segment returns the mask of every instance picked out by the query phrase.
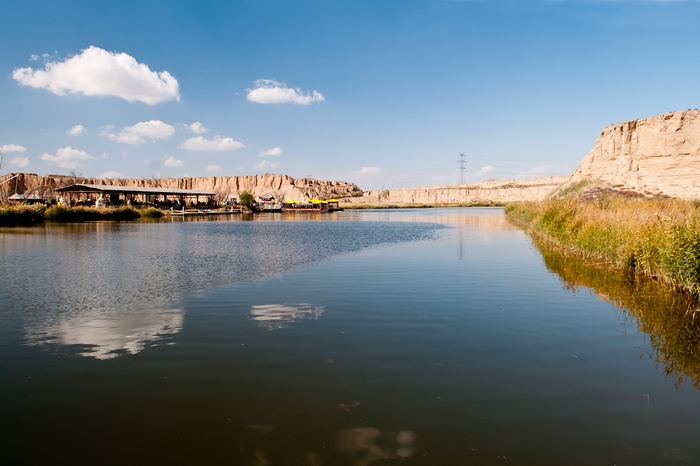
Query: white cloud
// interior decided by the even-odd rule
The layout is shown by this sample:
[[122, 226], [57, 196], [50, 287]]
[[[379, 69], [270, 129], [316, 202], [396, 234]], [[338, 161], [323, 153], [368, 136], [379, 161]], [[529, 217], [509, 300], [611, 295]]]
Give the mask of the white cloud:
[[32, 61], [37, 61], [39, 57], [37, 57], [39, 56], [35, 54], [31, 54], [29, 60]]
[[222, 168], [218, 165], [209, 165], [206, 167], [206, 171], [209, 172], [217, 172]]
[[487, 166], [482, 167], [477, 173], [479, 176], [487, 174], [495, 170], [495, 167], [491, 165], [487, 165]]
[[261, 151], [258, 155], [258, 157], [269, 156], [279, 156], [283, 153], [282, 152], [281, 148], [277, 147], [263, 151]]
[[25, 147], [13, 144], [8, 144], [0, 146], [0, 153], [24, 152], [27, 150]]
[[362, 167], [362, 169], [356, 172], [355, 172], [358, 177], [363, 178], [370, 178], [378, 176], [382, 174], [384, 170], [378, 167]]
[[103, 173], [98, 176], [98, 178], [103, 179], [117, 179], [122, 177], [124, 176], [120, 173], [116, 171], [109, 171]]
[[546, 175], [551, 173], [554, 167], [553, 163], [552, 165], [544, 165], [536, 167], [534, 169], [518, 173], [518, 178], [520, 178], [541, 175]]
[[27, 157], [16, 157], [8, 162], [12, 165], [23, 168], [28, 166], [29, 164], [29, 158]]
[[86, 133], [87, 131], [85, 127], [81, 125], [75, 125], [67, 131], [66, 130], [66, 134], [76, 136], [74, 135], [78, 135]]
[[139, 63], [128, 54], [109, 52], [98, 47], [90, 46], [79, 54], [71, 57], [61, 62], [57, 61], [47, 62], [44, 69], [20, 68], [13, 70], [12, 78], [22, 85], [49, 90], [57, 95], [82, 94], [89, 96], [113, 96], [122, 98], [130, 102], [137, 101], [152, 105], [170, 100], [180, 100], [179, 86], [177, 80], [166, 71], [160, 72], [151, 71], [146, 64]]
[[277, 162], [269, 162], [268, 160], [264, 160], [259, 163], [255, 165], [254, 164], [254, 168], [259, 169], [270, 169], [274, 168], [280, 164]]
[[310, 93], [305, 93], [299, 88], [289, 88], [284, 84], [271, 79], [259, 79], [254, 82], [256, 88], [252, 89], [246, 89], [248, 101], [264, 104], [293, 103], [307, 105], [313, 102], [320, 102], [325, 100], [324, 96], [315, 90]]
[[46, 161], [50, 164], [55, 164], [59, 167], [73, 169], [83, 166], [78, 162], [95, 158], [82, 151], [83, 150], [73, 149], [69, 146], [67, 147], [61, 148], [56, 151], [56, 155], [50, 155], [46, 153], [38, 157], [42, 160]]
[[179, 147], [181, 149], [204, 151], [202, 150], [217, 151], [235, 150], [244, 147], [243, 144], [231, 138], [222, 138], [218, 136], [211, 140], [208, 140], [200, 136], [185, 140]]
[[140, 122], [132, 126], [126, 127], [117, 134], [103, 132], [102, 134], [111, 140], [128, 144], [140, 144], [146, 142], [142, 137], [147, 137], [153, 140], [160, 139], [167, 139], [175, 133], [174, 127], [159, 120], [151, 120], [146, 122]]
[[189, 125], [185, 124], [186, 129], [196, 134], [203, 134], [208, 132], [209, 131], [203, 124], [199, 122], [195, 122]]
[[164, 166], [173, 167], [181, 167], [185, 165], [183, 161], [175, 158], [175, 157], [170, 156], [165, 160], [164, 165]]

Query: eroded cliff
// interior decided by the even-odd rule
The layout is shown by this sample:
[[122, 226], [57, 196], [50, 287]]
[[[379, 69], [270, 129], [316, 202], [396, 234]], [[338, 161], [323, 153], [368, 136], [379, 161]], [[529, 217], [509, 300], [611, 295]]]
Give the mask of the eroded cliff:
[[[364, 195], [362, 190], [354, 184], [341, 181], [326, 181], [307, 178], [295, 179], [287, 175], [267, 174], [255, 176], [220, 176], [193, 178], [105, 179], [82, 178], [60, 175], [48, 175], [44, 176], [22, 173], [15, 179], [3, 185], [5, 193], [13, 193], [30, 194], [39, 193], [51, 195], [55, 189], [77, 183], [114, 185], [125, 186], [156, 187], [205, 190], [214, 192], [219, 201], [238, 196], [241, 191], [247, 191], [257, 196], [269, 193], [280, 199], [307, 200], [313, 198], [350, 198]], [[11, 173], [0, 178], [0, 183], [16, 174]]]
[[599, 181], [649, 194], [661, 194], [682, 198], [700, 198], [700, 111], [696, 109], [671, 112], [651, 117], [614, 124], [604, 128], [597, 139], [592, 150], [584, 158], [571, 178], [562, 189], [583, 181], [595, 182]]

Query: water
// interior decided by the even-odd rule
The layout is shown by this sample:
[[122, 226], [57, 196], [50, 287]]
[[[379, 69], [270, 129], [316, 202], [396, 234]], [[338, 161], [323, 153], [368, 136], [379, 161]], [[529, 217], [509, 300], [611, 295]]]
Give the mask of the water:
[[617, 273], [602, 273], [538, 244], [505, 220], [502, 209], [428, 209], [418, 210], [346, 212], [317, 217], [268, 215], [249, 221], [98, 223], [0, 230], [3, 282], [0, 298], [0, 456], [5, 464], [159, 464], [328, 465], [403, 464], [644, 465], [700, 463], [700, 420], [698, 332], [683, 315], [695, 302]]

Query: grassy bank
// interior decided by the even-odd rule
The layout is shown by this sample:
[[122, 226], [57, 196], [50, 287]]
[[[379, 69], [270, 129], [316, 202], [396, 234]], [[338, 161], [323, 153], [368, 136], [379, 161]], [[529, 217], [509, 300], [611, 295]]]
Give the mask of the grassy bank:
[[163, 216], [163, 212], [154, 208], [149, 208], [138, 211], [130, 207], [110, 208], [76, 207], [63, 207], [55, 206], [47, 208], [43, 206], [32, 206], [21, 205], [17, 206], [0, 206], [0, 226], [27, 225], [44, 221], [71, 222], [103, 220], [133, 220], [141, 218], [157, 218]]
[[538, 236], [578, 255], [656, 279], [674, 288], [700, 296], [700, 204], [690, 201], [668, 200], [625, 199], [619, 198], [592, 202], [577, 200], [551, 200], [538, 203], [532, 202], [514, 203], [506, 206], [505, 212], [509, 218]]

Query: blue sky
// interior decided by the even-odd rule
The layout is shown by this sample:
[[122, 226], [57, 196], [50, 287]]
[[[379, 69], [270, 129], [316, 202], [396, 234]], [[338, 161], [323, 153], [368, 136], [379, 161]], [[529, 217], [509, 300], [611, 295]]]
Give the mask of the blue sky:
[[273, 1], [53, 1], [1, 2], [0, 7], [0, 145], [6, 152], [2, 172], [67, 173], [72, 170], [86, 176], [139, 177], [245, 175], [267, 172], [351, 181], [366, 189], [457, 183], [457, 154], [467, 154], [467, 181], [571, 173], [590, 149], [603, 125], [697, 106], [700, 56], [700, 4], [696, 1], [437, 1], [433, 0]]

